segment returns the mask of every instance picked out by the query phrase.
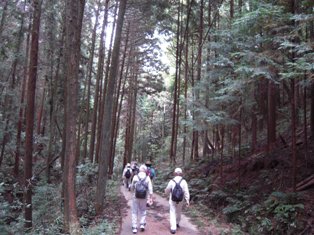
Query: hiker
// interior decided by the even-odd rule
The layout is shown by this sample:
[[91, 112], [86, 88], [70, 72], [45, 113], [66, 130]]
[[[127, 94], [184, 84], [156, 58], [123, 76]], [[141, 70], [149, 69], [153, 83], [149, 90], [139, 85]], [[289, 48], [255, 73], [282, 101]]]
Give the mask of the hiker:
[[176, 168], [174, 172], [174, 178], [170, 180], [165, 190], [166, 195], [170, 194], [169, 195], [170, 215], [170, 233], [175, 234], [177, 229], [181, 227], [180, 226], [179, 224], [181, 219], [182, 207], [185, 199], [188, 207], [189, 205], [190, 196], [189, 192], [188, 185], [185, 179], [182, 178], [183, 173], [181, 168]]
[[147, 199], [148, 199], [152, 200], [153, 189], [151, 180], [150, 179], [146, 174], [147, 168], [144, 164], [139, 167], [139, 173], [133, 177], [132, 185], [132, 189], [134, 190], [132, 205], [132, 230], [133, 234], [137, 234], [137, 227], [138, 217], [139, 215], [140, 226], [140, 230], [143, 231], [145, 230], [146, 222], [146, 207]]
[[132, 176], [137, 175], [139, 172], [139, 168], [137, 162], [132, 162], [131, 166], [132, 170]]
[[132, 173], [131, 164], [129, 163], [127, 163], [124, 169], [122, 174], [123, 184], [130, 192], [131, 181]]
[[147, 172], [146, 172], [148, 176], [149, 176], [152, 181], [154, 180], [152, 179], [154, 179], [156, 175], [156, 171], [155, 170], [152, 166], [152, 165], [151, 161], [147, 160], [145, 164], [147, 168]]

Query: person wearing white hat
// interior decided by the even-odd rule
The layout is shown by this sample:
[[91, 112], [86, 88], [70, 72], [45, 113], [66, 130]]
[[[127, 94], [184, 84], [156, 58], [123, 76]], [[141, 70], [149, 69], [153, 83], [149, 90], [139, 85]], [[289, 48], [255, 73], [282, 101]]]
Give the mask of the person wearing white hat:
[[122, 175], [123, 185], [130, 191], [131, 182], [132, 174], [131, 164], [129, 163], [127, 163], [123, 171]]
[[148, 199], [152, 201], [153, 189], [152, 183], [150, 177], [146, 175], [147, 168], [144, 164], [139, 167], [139, 173], [133, 177], [132, 184], [132, 189], [134, 189], [133, 199], [132, 204], [132, 230], [133, 234], [137, 234], [137, 223], [138, 217], [139, 215], [140, 225], [140, 230], [143, 231], [145, 230], [146, 222], [146, 204]]
[[185, 199], [188, 207], [189, 205], [190, 197], [188, 185], [185, 179], [182, 178], [183, 173], [181, 168], [176, 168], [174, 171], [174, 178], [170, 180], [165, 190], [166, 195], [169, 195], [170, 215], [170, 233], [175, 234], [177, 229], [180, 227], [179, 224], [181, 219], [182, 207]]

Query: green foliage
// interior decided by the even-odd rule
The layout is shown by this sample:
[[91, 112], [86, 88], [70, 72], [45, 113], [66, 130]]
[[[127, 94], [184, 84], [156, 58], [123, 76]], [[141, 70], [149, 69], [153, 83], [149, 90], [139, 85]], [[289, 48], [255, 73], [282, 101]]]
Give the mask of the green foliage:
[[63, 215], [61, 205], [61, 192], [59, 187], [55, 185], [51, 184], [47, 184], [43, 182], [39, 182], [42, 184], [35, 188], [35, 192], [33, 198], [33, 216], [34, 228], [31, 232], [31, 234], [41, 234], [44, 230], [48, 234], [56, 234], [61, 232], [63, 228]]
[[100, 224], [92, 225], [91, 227], [87, 228], [83, 228], [83, 234], [86, 235], [104, 235], [115, 234], [116, 232], [116, 227], [112, 224], [105, 220], [103, 220]]
[[84, 185], [89, 184], [95, 180], [95, 176], [97, 175], [98, 171], [98, 165], [94, 163], [91, 163], [89, 159], [86, 159], [85, 163], [83, 163], [77, 166], [77, 171], [78, 171], [77, 175], [76, 182], [78, 186], [79, 187]]
[[214, 205], [220, 206], [225, 204], [226, 202], [227, 204], [227, 200], [228, 194], [221, 190], [217, 190], [219, 191], [213, 191], [209, 196], [210, 200], [214, 203]]

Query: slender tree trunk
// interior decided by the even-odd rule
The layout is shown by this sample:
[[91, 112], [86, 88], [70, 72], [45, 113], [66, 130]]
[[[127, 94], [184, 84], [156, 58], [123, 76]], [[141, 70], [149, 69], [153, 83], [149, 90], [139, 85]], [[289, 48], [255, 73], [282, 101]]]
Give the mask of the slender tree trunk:
[[[184, 35], [185, 48], [184, 46], [185, 51], [185, 55], [184, 76], [184, 119], [186, 122], [187, 118], [187, 111], [188, 107], [187, 106], [188, 100], [187, 95], [188, 87], [189, 67], [189, 28], [190, 20], [191, 8], [191, 4], [190, 0], [188, 0], [187, 3], [187, 16]], [[186, 136], [187, 132], [187, 127], [188, 126], [184, 125], [183, 132], [184, 137], [183, 142], [183, 152], [182, 156], [183, 166], [185, 165], [186, 154], [187, 138]]]
[[[105, 7], [105, 12], [102, 25], [102, 29], [100, 37], [100, 43], [99, 54], [97, 71], [96, 78], [96, 83], [95, 87], [96, 87], [94, 98], [94, 102], [92, 120], [91, 135], [90, 146], [90, 150], [89, 157], [91, 162], [94, 162], [94, 154], [96, 135], [96, 126], [98, 125], [97, 118], [99, 114], [98, 109], [99, 111], [99, 100], [101, 99], [100, 92], [101, 83], [103, 75], [104, 66], [105, 48], [105, 35], [107, 24], [108, 16], [109, 0], [106, 0]], [[102, 131], [99, 128], [98, 132]]]
[[47, 94], [49, 102], [49, 109], [48, 113], [49, 117], [48, 116], [49, 122], [49, 129], [48, 133], [49, 137], [46, 163], [46, 177], [47, 183], [51, 183], [50, 174], [50, 166], [52, 158], [53, 152], [53, 143], [54, 137], [55, 131], [54, 133], [55, 128], [54, 121], [55, 117], [54, 110], [55, 96], [54, 98], [55, 92], [55, 83], [53, 78], [54, 72], [54, 67], [55, 63], [54, 58], [55, 52], [55, 41], [56, 37], [54, 35], [54, 27], [56, 22], [54, 17], [55, 11], [54, 12], [55, 3], [52, 1], [48, 1], [45, 9], [49, 12], [47, 16], [47, 38], [48, 44], [46, 50], [46, 62], [48, 66], [46, 73], [48, 84], [48, 89]]
[[[110, 154], [109, 173], [110, 177], [113, 173], [114, 164], [115, 152], [115, 148], [118, 131], [118, 124], [120, 116], [119, 103], [120, 96], [124, 94], [121, 95], [121, 90], [123, 78], [123, 75], [127, 53], [129, 37], [130, 26], [128, 23], [127, 29], [125, 42], [122, 60], [120, 71], [119, 80], [115, 96], [115, 100], [113, 110], [113, 114], [112, 121], [113, 119], [111, 134], [112, 135], [111, 140], [112, 138]], [[124, 89], [124, 85], [123, 83], [123, 87]], [[125, 166], [125, 164], [122, 165]]]
[[276, 141], [276, 89], [275, 84], [271, 81], [269, 81], [268, 84], [268, 110], [267, 114], [268, 120], [268, 151], [272, 151], [273, 148]]
[[66, 116], [65, 120], [66, 124], [66, 142], [65, 151], [64, 174], [63, 178], [64, 182], [64, 218], [65, 230], [71, 234], [82, 234], [78, 218], [76, 205], [75, 182], [76, 171], [77, 139], [76, 133], [77, 129], [78, 103], [78, 79], [80, 55], [80, 44], [82, 21], [82, 13], [84, 10], [85, 0], [76, 1], [78, 0], [66, 0], [66, 26], [65, 49], [65, 57], [67, 62], [66, 67]]
[[296, 146], [296, 102], [295, 85], [295, 81], [293, 80], [291, 80], [291, 121], [291, 125], [292, 133], [291, 131], [292, 141], [291, 139], [292, 145], [292, 174], [293, 180], [292, 178], [293, 188], [293, 192], [296, 192], [296, 187], [297, 181], [296, 183], [297, 167]]
[[[100, 96], [100, 103], [98, 121], [98, 130], [96, 150], [96, 158], [98, 162], [100, 151], [102, 140], [101, 141], [102, 135], [102, 121], [104, 117], [104, 107], [106, 96], [107, 89], [108, 85], [109, 67], [110, 67], [112, 50], [112, 45], [114, 37], [114, 33], [116, 24], [116, 18], [115, 16], [113, 21], [112, 28], [112, 29], [109, 47], [106, 64], [104, 79], [104, 86], [102, 90], [102, 92]], [[118, 4], [116, 4], [115, 11], [114, 15], [116, 16], [118, 8]], [[109, 91], [114, 94], [115, 91]]]
[[253, 154], [254, 153], [256, 149], [257, 143], [257, 119], [255, 111], [255, 108], [253, 108], [252, 117], [251, 129], [252, 131], [252, 144], [251, 148]]
[[6, 0], [4, 3], [3, 10], [2, 8], [2, 13], [0, 23], [0, 41], [2, 41], [2, 35], [4, 27], [5, 21], [6, 21], [7, 13], [8, 6], [9, 0]]
[[[240, 190], [241, 184], [241, 174], [240, 176], [241, 172], [240, 172], [241, 170], [241, 145], [242, 139], [241, 141], [242, 133], [242, 124], [241, 126], [242, 120], [242, 108], [240, 108], [239, 121], [238, 130], [238, 187]], [[240, 102], [240, 107], [242, 106], [242, 98]]]
[[28, 82], [27, 87], [28, 93], [27, 91], [26, 124], [25, 152], [24, 167], [24, 192], [25, 226], [27, 229], [32, 227], [32, 165], [33, 143], [34, 120], [35, 102], [35, 96], [37, 73], [38, 57], [39, 35], [40, 22], [41, 12], [41, 8], [39, 0], [34, 0], [33, 2], [34, 12], [32, 24], [31, 41], [30, 53]]
[[[97, 186], [96, 197], [96, 203], [95, 207], [96, 209], [96, 213], [98, 214], [102, 213], [107, 180], [107, 175], [108, 165], [110, 154], [110, 136], [111, 138], [110, 132], [111, 126], [112, 109], [113, 99], [113, 94], [107, 91], [105, 101], [105, 113], [103, 122], [102, 133], [101, 157], [99, 159], [99, 166]], [[117, 78], [117, 70], [119, 62], [120, 46], [122, 30], [123, 26], [124, 16], [126, 8], [127, 0], [124, 1], [120, 0], [119, 3], [119, 10], [117, 22], [117, 26], [115, 34], [115, 38], [112, 56], [112, 59], [108, 84], [108, 90], [113, 91], [115, 90]]]
[[42, 119], [44, 107], [45, 95], [45, 88], [44, 88], [42, 93], [41, 102], [38, 113], [37, 120], [37, 134], [40, 135], [41, 131]]
[[[21, 138], [23, 126], [24, 123], [25, 125], [24, 113], [25, 109], [24, 106], [26, 90], [26, 86], [28, 75], [29, 54], [30, 52], [29, 47], [30, 49], [30, 35], [31, 34], [27, 33], [26, 40], [26, 50], [25, 48], [26, 59], [24, 63], [23, 70], [23, 78], [21, 90], [20, 104], [19, 111], [19, 119], [17, 125], [17, 130], [16, 149], [15, 158], [14, 171], [14, 175], [17, 176], [19, 175], [20, 153], [21, 143]], [[29, 28], [31, 28], [31, 24], [29, 22]], [[24, 8], [26, 4], [27, 3], [25, 3]]]
[[[204, 0], [201, 0], [200, 5], [199, 27], [198, 32], [198, 44], [197, 63], [197, 83], [199, 84], [201, 80], [202, 60], [202, 55], [203, 35], [204, 23], [203, 14], [204, 4]], [[194, 159], [197, 160], [199, 159], [199, 131], [195, 131], [195, 136], [194, 149], [195, 147], [194, 154]], [[196, 102], [198, 103], [200, 100], [200, 92], [198, 88], [196, 91]], [[200, 113], [196, 112], [196, 118], [198, 119], [199, 114]]]
[[88, 62], [87, 88], [87, 105], [86, 109], [87, 111], [86, 116], [86, 120], [84, 134], [84, 141], [83, 154], [83, 158], [84, 160], [87, 156], [87, 150], [88, 134], [88, 130], [90, 118], [90, 109], [91, 89], [91, 83], [93, 67], [94, 56], [96, 40], [96, 36], [98, 24], [100, 7], [100, 0], [97, 3], [97, 9], [95, 19], [95, 23], [92, 35], [92, 43], [90, 51], [89, 64]]
[[311, 100], [310, 104], [311, 108], [310, 117], [310, 124], [311, 134], [311, 138], [314, 139], [314, 82], [313, 80], [310, 88], [311, 96]]
[[177, 129], [176, 131], [177, 123], [176, 123], [178, 112], [177, 114], [178, 98], [178, 82], [180, 78], [179, 77], [179, 60], [180, 40], [180, 28], [181, 4], [179, 0], [178, 5], [177, 22], [176, 43], [176, 68], [174, 86], [173, 104], [172, 121], [172, 132], [171, 139], [170, 156], [170, 160], [171, 164], [176, 163], [176, 155], [175, 157], [176, 151], [176, 141], [177, 135], [176, 137]]

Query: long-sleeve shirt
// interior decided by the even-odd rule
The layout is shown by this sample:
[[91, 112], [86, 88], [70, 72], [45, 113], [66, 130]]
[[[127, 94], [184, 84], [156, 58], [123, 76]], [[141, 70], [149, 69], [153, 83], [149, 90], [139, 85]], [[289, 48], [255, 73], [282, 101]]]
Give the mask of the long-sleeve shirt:
[[132, 174], [132, 170], [131, 167], [125, 167], [122, 174], [122, 178], [125, 178], [125, 174], [127, 170], [130, 170], [131, 175]]
[[[176, 176], [172, 179], [174, 180], [170, 180], [165, 190], [165, 193], [170, 195], [169, 198], [170, 203], [171, 201], [171, 193], [176, 184], [175, 182], [179, 183], [182, 178], [182, 176]], [[188, 204], [189, 204], [190, 198], [189, 190], [187, 182], [183, 179], [180, 184], [181, 187], [184, 193], [184, 198], [187, 203]]]
[[[135, 188], [136, 183], [141, 179], [141, 180], [145, 178], [146, 176], [145, 182], [148, 186], [148, 188], [147, 195], [148, 193], [150, 197], [151, 197], [153, 193], [153, 188], [152, 183], [150, 177], [149, 178], [145, 172], [139, 172], [138, 174], [133, 177], [132, 185], [132, 189], [136, 189]], [[135, 194], [135, 190], [134, 191], [134, 196]]]

